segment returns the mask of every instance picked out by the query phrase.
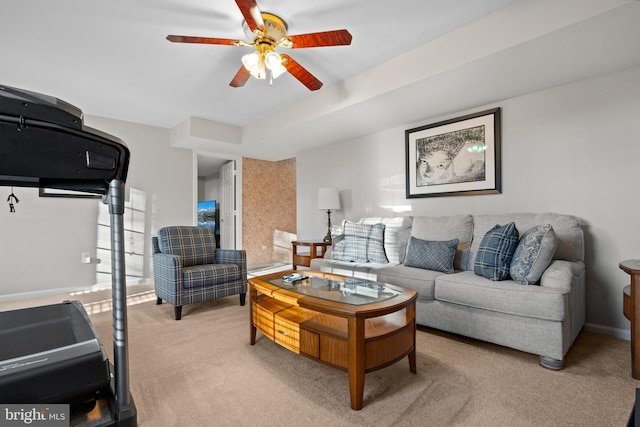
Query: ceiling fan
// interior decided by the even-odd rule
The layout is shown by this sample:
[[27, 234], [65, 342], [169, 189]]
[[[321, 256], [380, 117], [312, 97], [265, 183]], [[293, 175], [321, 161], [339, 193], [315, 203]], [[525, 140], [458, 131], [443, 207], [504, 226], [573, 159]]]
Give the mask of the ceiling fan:
[[287, 54], [279, 54], [275, 51], [275, 47], [296, 48], [302, 48], [349, 45], [352, 39], [351, 35], [346, 29], [295, 35], [287, 35], [287, 24], [279, 17], [271, 13], [261, 12], [258, 7], [255, 0], [235, 0], [243, 16], [248, 29], [256, 36], [250, 44], [240, 40], [217, 38], [171, 35], [166, 37], [170, 42], [247, 46], [255, 47], [256, 51], [242, 57], [243, 64], [229, 84], [233, 87], [242, 87], [248, 80], [252, 76], [259, 79], [265, 79], [269, 70], [271, 82], [285, 71], [290, 73], [311, 91], [321, 89], [322, 83], [306, 69]]

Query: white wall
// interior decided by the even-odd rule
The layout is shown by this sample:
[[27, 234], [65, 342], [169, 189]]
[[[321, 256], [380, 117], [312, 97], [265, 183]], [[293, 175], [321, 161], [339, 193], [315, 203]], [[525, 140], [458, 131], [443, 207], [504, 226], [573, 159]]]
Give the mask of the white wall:
[[[99, 235], [97, 223], [100, 210], [107, 207], [98, 200], [39, 198], [37, 189], [13, 188], [20, 201], [15, 207], [16, 213], [9, 213], [9, 208], [0, 209], [0, 232], [2, 236], [0, 255], [2, 270], [0, 277], [0, 298], [10, 298], [20, 294], [45, 294], [61, 289], [87, 288], [97, 283], [96, 270], [105, 266], [110, 261], [104, 259], [101, 265], [81, 263], [81, 252], [89, 252], [96, 257]], [[141, 216], [137, 215], [136, 222], [143, 225], [144, 234], [136, 251], [144, 250], [144, 266], [140, 267], [144, 275], [150, 277], [150, 239], [160, 226], [175, 224], [193, 224], [194, 218], [193, 183], [193, 156], [191, 150], [172, 148], [169, 143], [169, 130], [92, 116], [85, 116], [86, 125], [118, 137], [126, 143], [132, 153], [126, 187], [126, 194], [144, 195], [145, 202], [140, 208]], [[0, 187], [0, 199], [7, 200], [11, 187]]]
[[215, 174], [207, 176], [198, 176], [197, 183], [198, 181], [197, 197], [198, 201], [220, 200], [221, 190], [221, 185], [220, 174]]
[[628, 283], [628, 276], [617, 267], [621, 260], [640, 257], [639, 230], [640, 199], [640, 67], [463, 111], [459, 115], [498, 106], [502, 108], [502, 194], [405, 199], [405, 163], [404, 130], [453, 117], [426, 117], [418, 123], [410, 123], [362, 138], [319, 148], [299, 154], [297, 158], [298, 202], [298, 236], [302, 239], [318, 239], [326, 233], [326, 213], [316, 210], [317, 187], [336, 186], [341, 192], [343, 210], [332, 214], [333, 222], [365, 216], [394, 215], [392, 207], [403, 212], [395, 215], [442, 215], [465, 213], [536, 212], [556, 212], [576, 215], [581, 219], [586, 239], [587, 287], [587, 321], [590, 329], [621, 336], [628, 335], [629, 322], [622, 315], [622, 287]]
[[220, 202], [221, 192], [221, 183], [220, 174], [216, 174], [214, 175], [210, 175], [205, 178], [204, 187], [204, 200], [215, 200]]

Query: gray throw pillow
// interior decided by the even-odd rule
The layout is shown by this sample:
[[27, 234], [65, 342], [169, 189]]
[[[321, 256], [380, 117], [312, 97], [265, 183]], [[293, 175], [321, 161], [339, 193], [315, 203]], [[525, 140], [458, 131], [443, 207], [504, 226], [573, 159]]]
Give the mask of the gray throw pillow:
[[519, 234], [514, 222], [502, 226], [497, 225], [488, 231], [483, 238], [476, 255], [474, 269], [474, 273], [494, 281], [509, 279], [510, 265], [519, 240]]
[[411, 236], [408, 243], [406, 256], [404, 262], [405, 266], [437, 271], [449, 274], [454, 273], [454, 269], [453, 264], [459, 240], [455, 239], [446, 241], [432, 241], [419, 239]]
[[512, 279], [517, 283], [525, 285], [533, 285], [538, 283], [542, 275], [553, 259], [557, 243], [556, 236], [553, 227], [549, 224], [542, 224], [534, 227], [527, 231], [521, 238], [516, 248], [510, 268], [510, 274]]

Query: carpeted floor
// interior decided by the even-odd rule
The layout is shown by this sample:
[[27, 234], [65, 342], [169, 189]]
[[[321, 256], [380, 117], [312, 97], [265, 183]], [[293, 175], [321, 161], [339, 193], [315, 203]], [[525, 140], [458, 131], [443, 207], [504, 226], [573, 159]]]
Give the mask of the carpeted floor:
[[[625, 426], [634, 400], [635, 389], [640, 383], [630, 376], [629, 342], [593, 333], [582, 333], [568, 354], [565, 369], [551, 372], [539, 366], [537, 356], [421, 327], [417, 334], [417, 374], [411, 374], [406, 359], [386, 368], [367, 374], [365, 379], [364, 408], [360, 411], [350, 410], [347, 374], [290, 352], [261, 335], [254, 346], [249, 345], [249, 306], [241, 307], [237, 296], [184, 307], [182, 321], [173, 320], [173, 309], [169, 304], [156, 305], [152, 286], [140, 285], [129, 289], [128, 325], [131, 392], [137, 405], [139, 425], [144, 426], [459, 426]], [[73, 299], [82, 300], [108, 353], [112, 354], [110, 290], [25, 301], [0, 302], [0, 311]]]

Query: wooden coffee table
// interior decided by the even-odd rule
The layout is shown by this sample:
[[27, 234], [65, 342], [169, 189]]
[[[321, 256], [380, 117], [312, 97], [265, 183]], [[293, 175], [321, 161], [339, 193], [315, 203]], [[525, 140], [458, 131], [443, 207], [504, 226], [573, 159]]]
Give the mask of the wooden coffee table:
[[415, 338], [416, 331], [415, 308], [416, 292], [386, 284], [327, 273], [306, 270], [297, 272], [309, 277], [305, 280], [291, 284], [285, 282], [282, 277], [294, 271], [281, 272], [249, 279], [251, 320], [250, 325], [250, 344], [256, 344], [256, 329], [275, 342], [294, 352], [348, 372], [351, 403], [351, 409], [358, 410], [362, 408], [365, 373], [388, 366], [407, 356], [411, 373], [416, 373]]

